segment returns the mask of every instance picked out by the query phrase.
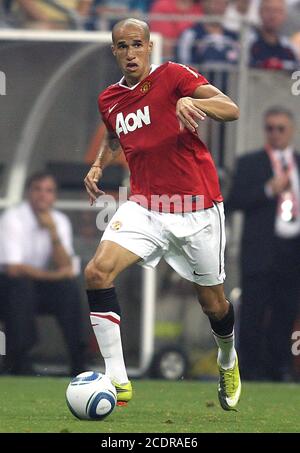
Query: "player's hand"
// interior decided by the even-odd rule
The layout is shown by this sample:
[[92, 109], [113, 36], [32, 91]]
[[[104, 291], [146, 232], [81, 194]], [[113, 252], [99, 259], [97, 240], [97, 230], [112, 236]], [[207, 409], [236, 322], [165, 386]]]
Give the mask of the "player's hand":
[[289, 172], [284, 173], [284, 174], [276, 176], [269, 180], [267, 184], [270, 188], [273, 195], [278, 195], [280, 194], [289, 188], [290, 184], [290, 177]]
[[184, 97], [177, 100], [176, 110], [176, 114], [180, 122], [181, 128], [185, 127], [192, 132], [195, 132], [198, 126], [197, 120], [203, 121], [206, 117], [206, 114], [200, 109], [193, 104], [193, 99], [190, 97]]
[[84, 180], [84, 185], [85, 183], [86, 190], [89, 196], [90, 203], [91, 207], [93, 204], [99, 196], [104, 194], [104, 192], [98, 188], [97, 184], [102, 176], [102, 169], [98, 166], [92, 166], [90, 170]]

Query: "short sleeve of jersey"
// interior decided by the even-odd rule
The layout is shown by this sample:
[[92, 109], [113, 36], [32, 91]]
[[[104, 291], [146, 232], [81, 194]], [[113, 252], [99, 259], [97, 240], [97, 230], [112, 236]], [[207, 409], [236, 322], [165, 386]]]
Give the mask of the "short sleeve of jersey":
[[202, 85], [209, 84], [208, 80], [200, 74], [193, 68], [189, 66], [176, 63], [170, 62], [168, 67], [169, 77], [169, 83], [171, 86], [172, 90], [176, 91], [178, 97], [192, 96], [194, 92], [197, 87]]
[[110, 124], [109, 123], [107, 117], [106, 119], [105, 111], [105, 107], [104, 105], [105, 103], [101, 97], [101, 94], [98, 99], [98, 106], [99, 112], [101, 115], [103, 121], [106, 127], [109, 132], [114, 133], [114, 131]]

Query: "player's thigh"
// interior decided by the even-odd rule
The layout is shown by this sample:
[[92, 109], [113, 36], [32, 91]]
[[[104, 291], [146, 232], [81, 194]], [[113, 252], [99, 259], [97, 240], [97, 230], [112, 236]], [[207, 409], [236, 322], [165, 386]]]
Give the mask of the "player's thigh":
[[[203, 287], [213, 286], [217, 287], [223, 283], [225, 279], [224, 258], [226, 240], [225, 231], [225, 220], [223, 204], [219, 203], [214, 205], [214, 207], [207, 210], [203, 215], [208, 215], [209, 220], [207, 225], [204, 229], [189, 237], [184, 250], [188, 258], [189, 263], [193, 268], [194, 282]], [[195, 214], [195, 220], [197, 223], [197, 216], [201, 217], [202, 213], [200, 212]]]
[[104, 240], [100, 242], [100, 243], [92, 260], [92, 264], [97, 270], [108, 273], [113, 274], [112, 277], [114, 278], [121, 272], [125, 269], [141, 260], [141, 257], [135, 254], [129, 250], [117, 243], [109, 240]]
[[[225, 236], [224, 217], [222, 206], [195, 213], [190, 213], [188, 219], [190, 227], [189, 235], [183, 238], [174, 237], [171, 247], [165, 255], [166, 260], [176, 272], [184, 278], [193, 282], [202, 287], [218, 287], [225, 281], [224, 262]], [[220, 290], [210, 290], [202, 290], [202, 294], [217, 293], [219, 294]], [[200, 295], [201, 289], [198, 290]]]
[[153, 267], [157, 264], [163, 254], [164, 249], [167, 247], [167, 242], [164, 237], [162, 227], [159, 220], [150, 212], [136, 203], [129, 201], [120, 206], [108, 224], [103, 234], [101, 242], [94, 259], [94, 262], [103, 269], [104, 265], [114, 266], [117, 273], [121, 271], [130, 265], [139, 261], [143, 261], [143, 263]]

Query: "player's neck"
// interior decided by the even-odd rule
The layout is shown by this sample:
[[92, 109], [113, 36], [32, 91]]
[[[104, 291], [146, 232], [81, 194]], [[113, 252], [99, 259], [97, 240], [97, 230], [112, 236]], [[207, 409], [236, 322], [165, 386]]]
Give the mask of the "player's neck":
[[143, 80], [150, 74], [151, 70], [151, 66], [149, 65], [140, 77], [134, 77], [132, 76], [124, 75], [124, 78], [126, 83], [130, 88], [136, 85]]

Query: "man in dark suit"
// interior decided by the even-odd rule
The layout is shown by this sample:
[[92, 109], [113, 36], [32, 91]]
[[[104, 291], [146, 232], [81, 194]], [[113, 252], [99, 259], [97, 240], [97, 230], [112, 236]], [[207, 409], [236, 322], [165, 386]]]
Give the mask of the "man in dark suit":
[[244, 223], [241, 247], [241, 274], [242, 300], [240, 314], [240, 325], [239, 344], [241, 368], [244, 378], [250, 380], [261, 379], [284, 380], [291, 376], [291, 336], [294, 322], [297, 314], [300, 291], [300, 157], [294, 150], [293, 141], [295, 125], [292, 113], [284, 108], [274, 107], [265, 113], [264, 121], [266, 144], [264, 148], [246, 155], [238, 159], [232, 186], [227, 202], [227, 211], [240, 210], [244, 212]]

